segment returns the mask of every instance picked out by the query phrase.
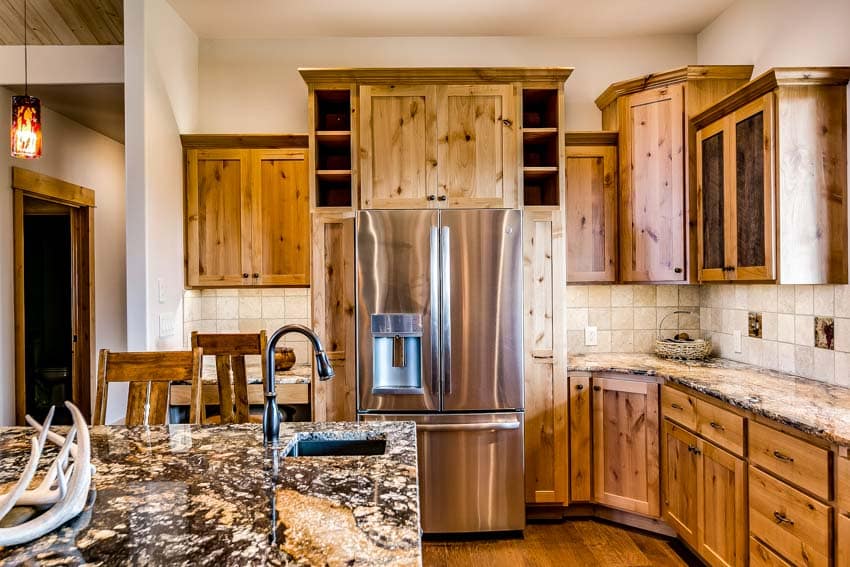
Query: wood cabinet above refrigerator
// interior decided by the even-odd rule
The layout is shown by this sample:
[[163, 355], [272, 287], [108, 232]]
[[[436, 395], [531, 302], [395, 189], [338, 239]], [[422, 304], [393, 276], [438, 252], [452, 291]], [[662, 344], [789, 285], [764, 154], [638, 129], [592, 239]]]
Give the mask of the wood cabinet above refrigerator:
[[691, 283], [697, 281], [695, 228], [696, 224], [696, 195], [694, 145], [695, 131], [689, 124], [688, 119], [748, 81], [752, 72], [752, 66], [689, 66], [611, 84], [595, 101], [602, 111], [603, 129], [619, 131], [619, 260], [620, 282]]
[[698, 195], [698, 261], [700, 281], [774, 281], [785, 284], [839, 284], [848, 282], [847, 245], [847, 179], [846, 86], [850, 77], [850, 67], [773, 69], [721, 100], [695, 117]]

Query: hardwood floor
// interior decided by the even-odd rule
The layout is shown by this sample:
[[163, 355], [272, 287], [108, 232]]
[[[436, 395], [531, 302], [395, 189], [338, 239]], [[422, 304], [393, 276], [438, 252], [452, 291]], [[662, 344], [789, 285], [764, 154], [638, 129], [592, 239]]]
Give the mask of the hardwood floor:
[[684, 566], [702, 564], [677, 541], [596, 520], [571, 520], [557, 523], [532, 523], [526, 527], [524, 538], [463, 540], [426, 539], [423, 543], [423, 567], [450, 567], [470, 565], [481, 567], [517, 567], [528, 566], [541, 567], [594, 566], [617, 567]]

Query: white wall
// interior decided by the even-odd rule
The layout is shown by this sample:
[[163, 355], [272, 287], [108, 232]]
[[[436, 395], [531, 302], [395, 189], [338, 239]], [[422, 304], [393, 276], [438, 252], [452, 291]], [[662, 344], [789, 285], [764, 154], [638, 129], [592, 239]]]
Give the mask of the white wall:
[[[117, 45], [104, 46], [98, 45], [84, 46], [28, 46], [28, 75], [30, 84], [122, 83], [123, 79], [123, 46]], [[2, 45], [0, 49], [0, 85], [16, 85], [24, 83], [24, 46], [12, 46]]]
[[[183, 332], [183, 219], [182, 150], [179, 133], [194, 130], [197, 120], [198, 39], [165, 0], [148, 0], [144, 3], [125, 0], [125, 98], [128, 184], [127, 189], [128, 325], [129, 348], [136, 350], [181, 349]], [[175, 329], [173, 336], [160, 338], [159, 321], [161, 313], [172, 319]], [[165, 289], [163, 299], [159, 294], [160, 281]]]
[[[14, 380], [13, 233], [13, 193], [11, 189], [11, 166], [23, 167], [95, 190], [95, 234], [96, 348], [126, 349], [125, 303], [124, 208], [124, 146], [44, 107], [43, 114], [44, 154], [40, 160], [20, 160], [11, 158], [5, 148], [0, 154], [0, 425], [11, 425], [14, 421]], [[10, 91], [0, 87], [0, 116], [10, 117]], [[92, 393], [95, 387], [92, 379]]]
[[440, 38], [429, 37], [365, 38], [309, 38], [278, 40], [200, 40], [200, 113], [197, 130], [204, 133], [303, 132], [307, 131], [306, 86], [297, 71], [297, 67], [478, 66], [568, 66], [576, 69], [566, 86], [567, 128], [573, 130], [600, 129], [600, 114], [593, 101], [611, 82], [696, 62], [696, 44], [694, 36], [663, 36], [628, 39], [586, 39], [518, 37], [462, 37]]
[[[703, 331], [712, 337], [718, 352], [723, 356], [850, 387], [850, 286], [740, 286], [703, 286], [701, 323]], [[773, 67], [790, 66], [850, 66], [850, 35], [846, 30], [850, 17], [850, 3], [846, 0], [738, 0], [697, 36], [698, 62], [702, 64], [753, 64], [755, 76]], [[814, 319], [818, 316], [835, 318], [835, 350], [814, 347]], [[742, 353], [734, 353], [732, 335], [735, 329], [747, 337], [747, 315], [748, 311], [759, 311], [763, 318], [763, 339], [745, 338]]]

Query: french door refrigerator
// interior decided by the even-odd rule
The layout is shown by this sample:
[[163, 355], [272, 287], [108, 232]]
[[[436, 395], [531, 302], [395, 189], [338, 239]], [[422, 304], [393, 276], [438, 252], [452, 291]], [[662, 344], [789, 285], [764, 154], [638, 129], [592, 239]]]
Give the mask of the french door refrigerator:
[[513, 531], [525, 528], [524, 483], [524, 404], [522, 330], [522, 218], [519, 210], [490, 209], [482, 210], [370, 210], [357, 213], [357, 264], [358, 418], [365, 421], [410, 420], [417, 422], [422, 530], [426, 533]]

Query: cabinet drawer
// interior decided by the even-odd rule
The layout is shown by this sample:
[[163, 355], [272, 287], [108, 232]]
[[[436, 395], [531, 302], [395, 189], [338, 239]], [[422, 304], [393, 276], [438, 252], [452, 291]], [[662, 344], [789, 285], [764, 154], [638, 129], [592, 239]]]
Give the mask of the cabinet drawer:
[[751, 537], [749, 546], [750, 552], [750, 567], [793, 567], [793, 566], [757, 540]]
[[727, 450], [740, 456], [744, 456], [744, 418], [736, 414], [721, 408], [715, 405], [698, 399], [696, 403], [697, 421], [697, 430], [701, 435]]
[[786, 484], [751, 466], [749, 470], [749, 488], [750, 532], [793, 563], [812, 567], [821, 566], [828, 567], [830, 560], [830, 534], [831, 508], [810, 497]]
[[841, 512], [850, 512], [850, 457], [844, 457], [840, 455], [836, 457], [837, 462], [836, 493], [835, 497], [839, 508]]
[[679, 390], [664, 385], [662, 388], [662, 412], [663, 416], [679, 423], [691, 429], [696, 429], [696, 399]]
[[831, 495], [830, 486], [830, 455], [829, 451], [753, 421], [748, 428], [750, 462], [768, 470], [780, 477], [807, 490], [825, 500], [829, 500]]

